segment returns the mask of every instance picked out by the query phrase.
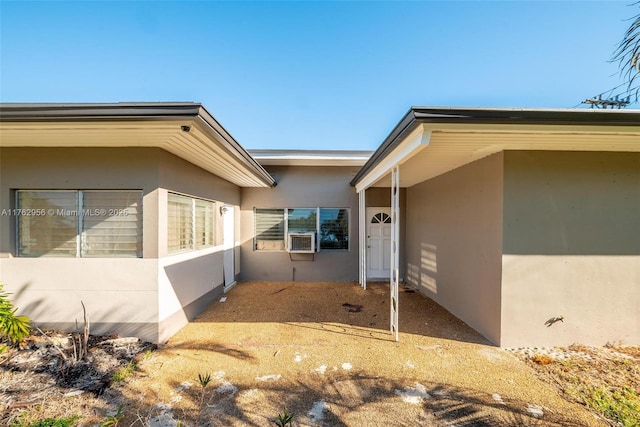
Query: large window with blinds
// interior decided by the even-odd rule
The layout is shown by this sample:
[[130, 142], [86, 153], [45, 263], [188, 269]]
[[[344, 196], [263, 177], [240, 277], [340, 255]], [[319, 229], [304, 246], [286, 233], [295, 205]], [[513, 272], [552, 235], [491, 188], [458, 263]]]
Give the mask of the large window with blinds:
[[211, 247], [217, 245], [215, 232], [216, 226], [215, 209], [216, 205], [216, 201], [195, 198], [173, 193], [168, 193], [168, 252], [174, 253]]
[[16, 207], [15, 211], [17, 234], [17, 255], [25, 257], [49, 256], [54, 257], [142, 257], [142, 190], [17, 190], [16, 195]]
[[302, 232], [317, 232], [318, 249], [323, 250], [349, 250], [349, 209], [343, 208], [293, 208], [271, 209], [256, 208], [254, 211], [255, 227], [254, 249], [258, 251], [286, 250], [287, 233]]

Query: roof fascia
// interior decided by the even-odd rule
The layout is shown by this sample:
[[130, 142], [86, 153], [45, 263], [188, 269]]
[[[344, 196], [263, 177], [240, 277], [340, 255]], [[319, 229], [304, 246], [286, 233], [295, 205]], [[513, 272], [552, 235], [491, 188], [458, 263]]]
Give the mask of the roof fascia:
[[201, 104], [188, 102], [176, 102], [174, 103], [117, 103], [103, 104], [71, 103], [67, 104], [61, 103], [32, 104], [6, 103], [0, 104], [0, 121], [69, 121], [99, 119], [104, 120], [115, 119], [119, 120], [128, 119], [135, 120], [177, 118], [184, 117], [193, 118], [198, 114]]
[[23, 122], [33, 121], [46, 122], [105, 120], [121, 120], [144, 121], [162, 120], [183, 118], [195, 120], [208, 133], [209, 137], [221, 145], [228, 153], [239, 161], [260, 181], [270, 187], [275, 186], [275, 180], [213, 117], [201, 104], [189, 102], [177, 102], [173, 103], [129, 103], [91, 104], [79, 103], [65, 104], [61, 103], [49, 104], [0, 104], [0, 121]]
[[471, 130], [480, 125], [486, 129], [493, 127], [517, 129], [522, 129], [522, 125], [526, 125], [532, 128], [544, 129], [550, 132], [553, 127], [558, 130], [568, 130], [579, 128], [583, 131], [590, 131], [594, 126], [601, 130], [612, 131], [617, 128], [621, 131], [637, 129], [640, 122], [640, 110], [579, 110], [537, 109], [460, 108], [428, 107], [412, 107], [405, 115], [361, 169], [349, 183], [353, 186], [361, 186], [360, 182], [399, 145], [403, 142], [407, 134], [412, 131], [420, 124], [430, 124], [429, 129], [435, 130], [441, 125], [449, 125], [454, 124]]
[[393, 167], [402, 163], [424, 149], [429, 145], [431, 137], [431, 132], [423, 125], [417, 127], [399, 144], [387, 155], [370, 170], [355, 186], [357, 192], [364, 191], [384, 176], [388, 174]]
[[219, 136], [215, 139], [222, 143], [225, 149], [233, 155], [259, 178], [265, 184], [270, 187], [274, 187], [276, 183], [275, 179], [237, 142], [215, 118], [201, 105], [198, 117], [204, 125], [205, 124], [204, 128], [211, 132], [214, 137]]
[[376, 150], [365, 164], [358, 172], [351, 181], [349, 185], [354, 186], [379, 163], [402, 141], [404, 137], [414, 129], [416, 125], [413, 109], [410, 109], [385, 139], [378, 149]]

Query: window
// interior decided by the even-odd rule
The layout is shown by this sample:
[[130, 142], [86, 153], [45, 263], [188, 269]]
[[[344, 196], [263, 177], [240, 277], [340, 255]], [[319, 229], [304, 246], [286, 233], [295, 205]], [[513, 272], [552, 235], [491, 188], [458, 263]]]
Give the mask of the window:
[[32, 257], [41, 256], [76, 257], [142, 257], [142, 192], [138, 190], [99, 190], [93, 191], [17, 190], [16, 195], [16, 205], [18, 256]]
[[349, 217], [347, 209], [327, 209], [321, 208], [319, 219], [319, 246], [321, 250], [336, 249], [345, 250], [349, 249]]
[[285, 250], [285, 230], [284, 209], [255, 209], [255, 250]]
[[287, 209], [287, 226], [288, 232], [317, 232], [317, 208], [297, 208], [295, 209]]
[[216, 245], [215, 220], [215, 210], [216, 202], [202, 199], [197, 199], [172, 193], [168, 193], [168, 249], [170, 253], [211, 247]]
[[379, 213], [375, 215], [371, 218], [371, 223], [376, 224], [382, 223], [389, 224], [391, 223], [391, 218], [388, 214], [384, 213]]
[[292, 232], [317, 232], [318, 246], [320, 250], [349, 250], [349, 209], [339, 208], [299, 208], [277, 209], [264, 209], [256, 208], [254, 212], [255, 224], [255, 250], [286, 250], [286, 234]]
[[203, 200], [195, 199], [195, 245], [196, 249], [204, 248], [214, 246], [215, 242], [214, 221], [215, 203]]

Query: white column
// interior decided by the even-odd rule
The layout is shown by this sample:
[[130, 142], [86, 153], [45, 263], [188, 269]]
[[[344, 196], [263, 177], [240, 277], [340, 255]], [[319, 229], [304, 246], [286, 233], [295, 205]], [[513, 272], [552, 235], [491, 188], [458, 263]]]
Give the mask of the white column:
[[399, 202], [400, 196], [400, 187], [399, 183], [400, 175], [399, 166], [396, 164], [391, 170], [391, 216], [392, 220], [391, 231], [391, 249], [390, 274], [390, 327], [391, 333], [395, 335], [395, 340], [398, 341], [399, 337], [398, 323], [399, 303], [399, 235], [399, 224], [400, 206]]
[[359, 198], [359, 282], [366, 291], [367, 282], [366, 271], [366, 257], [367, 247], [366, 224], [366, 203], [365, 194], [366, 190], [362, 189], [358, 194]]

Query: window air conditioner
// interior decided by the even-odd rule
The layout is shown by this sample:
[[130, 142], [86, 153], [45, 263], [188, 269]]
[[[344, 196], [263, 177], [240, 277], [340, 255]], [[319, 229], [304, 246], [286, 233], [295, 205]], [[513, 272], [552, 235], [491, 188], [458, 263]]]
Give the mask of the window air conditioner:
[[300, 233], [288, 233], [288, 243], [287, 247], [289, 253], [315, 253], [315, 232], [302, 232]]

